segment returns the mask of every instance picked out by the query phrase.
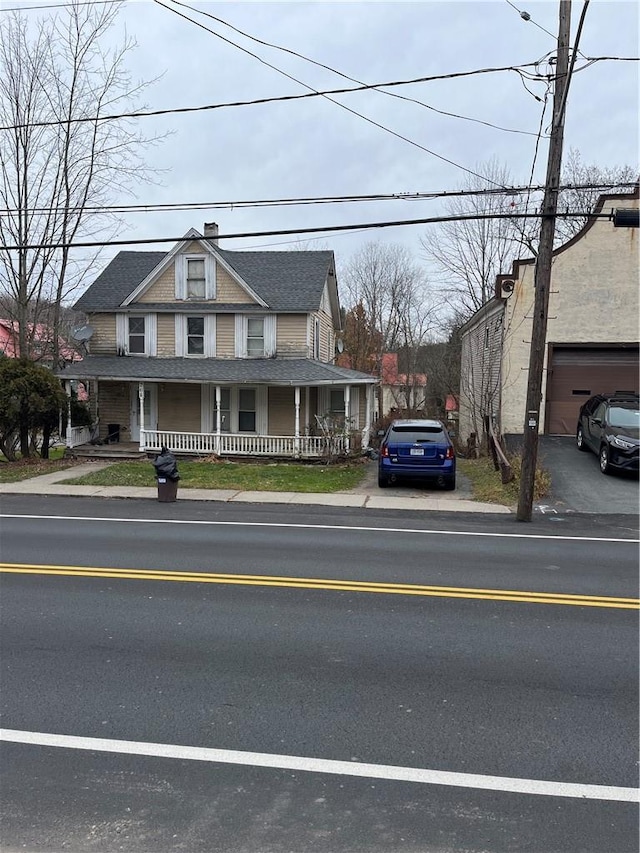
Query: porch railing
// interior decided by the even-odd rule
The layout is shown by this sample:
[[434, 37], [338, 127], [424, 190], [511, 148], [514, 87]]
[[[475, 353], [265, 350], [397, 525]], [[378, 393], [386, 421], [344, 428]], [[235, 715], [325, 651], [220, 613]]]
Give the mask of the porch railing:
[[347, 452], [347, 436], [265, 436], [223, 433], [196, 433], [146, 429], [141, 431], [141, 445], [145, 450], [159, 451], [164, 445], [174, 452], [198, 455], [239, 456], [262, 456], [292, 458], [321, 458], [331, 455], [341, 455]]
[[72, 426], [67, 429], [66, 436], [66, 446], [72, 448], [87, 443], [91, 440], [91, 428], [87, 426], [78, 426], [74, 427]]

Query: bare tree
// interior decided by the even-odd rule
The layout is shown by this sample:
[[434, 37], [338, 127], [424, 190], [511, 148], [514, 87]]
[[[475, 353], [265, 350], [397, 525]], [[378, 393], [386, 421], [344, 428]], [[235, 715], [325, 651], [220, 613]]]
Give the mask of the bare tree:
[[[442, 298], [448, 305], [468, 318], [492, 297], [496, 274], [509, 272], [513, 261], [519, 257], [537, 255], [539, 219], [522, 219], [522, 212], [534, 213], [539, 205], [540, 193], [529, 193], [522, 199], [506, 192], [501, 194], [469, 195], [452, 199], [445, 206], [446, 215], [481, 216], [503, 214], [503, 219], [479, 219], [445, 222], [434, 225], [421, 241], [425, 256], [436, 267]], [[609, 187], [621, 191], [632, 188], [638, 179], [638, 169], [628, 166], [604, 167], [583, 164], [579, 152], [572, 148], [564, 168], [562, 183], [577, 187], [560, 192], [559, 212], [576, 212], [575, 216], [557, 219], [556, 245], [561, 245], [577, 233], [586, 221], [586, 217], [579, 214], [593, 210], [599, 196]], [[470, 176], [460, 188], [467, 190], [495, 190], [497, 184], [507, 188], [513, 184], [507, 167], [494, 160], [476, 164], [476, 171], [486, 176], [486, 181]], [[580, 188], [585, 185], [596, 184], [601, 188]]]
[[134, 183], [152, 177], [141, 156], [142, 148], [154, 140], [143, 137], [124, 120], [101, 120], [101, 115], [126, 112], [146, 84], [133, 83], [124, 64], [134, 45], [128, 38], [117, 48], [106, 48], [106, 36], [113, 25], [121, 3], [91, 4], [74, 2], [32, 29], [23, 15], [10, 13], [0, 20], [0, 202], [0, 289], [15, 309], [13, 318], [18, 324], [20, 354], [26, 358], [32, 354], [36, 323], [45, 323], [51, 328], [52, 360], [57, 362], [62, 304], [95, 262], [95, 256], [82, 258], [64, 244], [101, 233], [106, 241], [116, 233], [123, 222], [104, 209], [117, 192], [131, 196]]
[[[514, 227], [510, 219], [479, 219], [445, 222], [433, 226], [421, 241], [425, 256], [436, 267], [440, 295], [451, 308], [468, 318], [491, 297], [496, 275], [508, 268], [517, 256], [519, 247], [514, 241]], [[464, 195], [448, 201], [445, 207], [446, 215], [482, 216], [492, 214], [514, 215], [513, 199], [505, 194]], [[494, 159], [476, 165], [475, 171], [486, 176], [487, 180], [469, 176], [460, 189], [466, 190], [495, 190], [496, 185], [508, 186], [512, 183], [508, 168]]]

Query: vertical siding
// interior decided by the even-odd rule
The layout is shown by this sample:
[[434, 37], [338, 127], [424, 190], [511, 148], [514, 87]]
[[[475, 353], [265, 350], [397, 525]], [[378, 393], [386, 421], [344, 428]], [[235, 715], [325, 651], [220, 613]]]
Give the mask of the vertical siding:
[[196, 384], [167, 384], [159, 387], [158, 402], [158, 428], [167, 430], [201, 432], [201, 386]]
[[94, 334], [89, 342], [88, 348], [91, 355], [116, 355], [116, 327], [115, 314], [91, 314], [88, 318], [89, 323], [94, 329]]
[[119, 423], [122, 441], [131, 441], [130, 426], [130, 384], [123, 382], [113, 382], [99, 381], [99, 401], [100, 435], [101, 440], [107, 437], [108, 423]]
[[287, 356], [292, 357], [305, 358], [309, 356], [307, 340], [307, 314], [283, 315], [281, 314], [277, 316], [277, 355], [283, 357]]
[[216, 356], [220, 358], [233, 358], [235, 355], [235, 315], [231, 314], [217, 314], [216, 319]]
[[462, 347], [460, 397], [460, 419], [459, 426], [460, 436], [464, 442], [473, 431], [480, 440], [485, 434], [485, 417], [494, 418], [498, 430], [502, 429], [500, 418], [502, 350], [504, 310], [502, 303], [498, 303], [493, 309], [488, 311], [471, 327], [462, 335]]

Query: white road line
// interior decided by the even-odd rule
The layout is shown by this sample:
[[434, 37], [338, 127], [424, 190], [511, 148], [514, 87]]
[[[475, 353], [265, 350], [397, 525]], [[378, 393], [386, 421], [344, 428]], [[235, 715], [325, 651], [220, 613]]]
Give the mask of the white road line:
[[363, 763], [295, 756], [131, 741], [73, 736], [6, 729], [0, 729], [0, 740], [22, 744], [208, 762], [369, 778], [378, 779], [546, 796], [640, 803], [640, 791], [634, 788], [559, 782], [442, 771], [417, 768]]
[[346, 531], [430, 535], [481, 537], [516, 539], [617, 543], [638, 545], [640, 539], [627, 539], [603, 537], [572, 536], [539, 534], [457, 531], [434, 529], [357, 526], [263, 522], [175, 519], [102, 517], [89, 517], [46, 515], [14, 514], [0, 514], [0, 518], [34, 520], [51, 520], [77, 522], [81, 521], [141, 524], [212, 526], [228, 526], [266, 528], [282, 528], [308, 530]]

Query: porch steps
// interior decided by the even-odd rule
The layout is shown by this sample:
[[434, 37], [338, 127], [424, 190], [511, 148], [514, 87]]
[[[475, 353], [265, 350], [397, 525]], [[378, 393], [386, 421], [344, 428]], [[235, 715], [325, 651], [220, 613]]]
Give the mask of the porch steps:
[[140, 452], [138, 443], [112, 443], [99, 445], [87, 444], [75, 446], [71, 451], [74, 456], [78, 458], [121, 459], [119, 460], [132, 459], [148, 459], [147, 452]]

